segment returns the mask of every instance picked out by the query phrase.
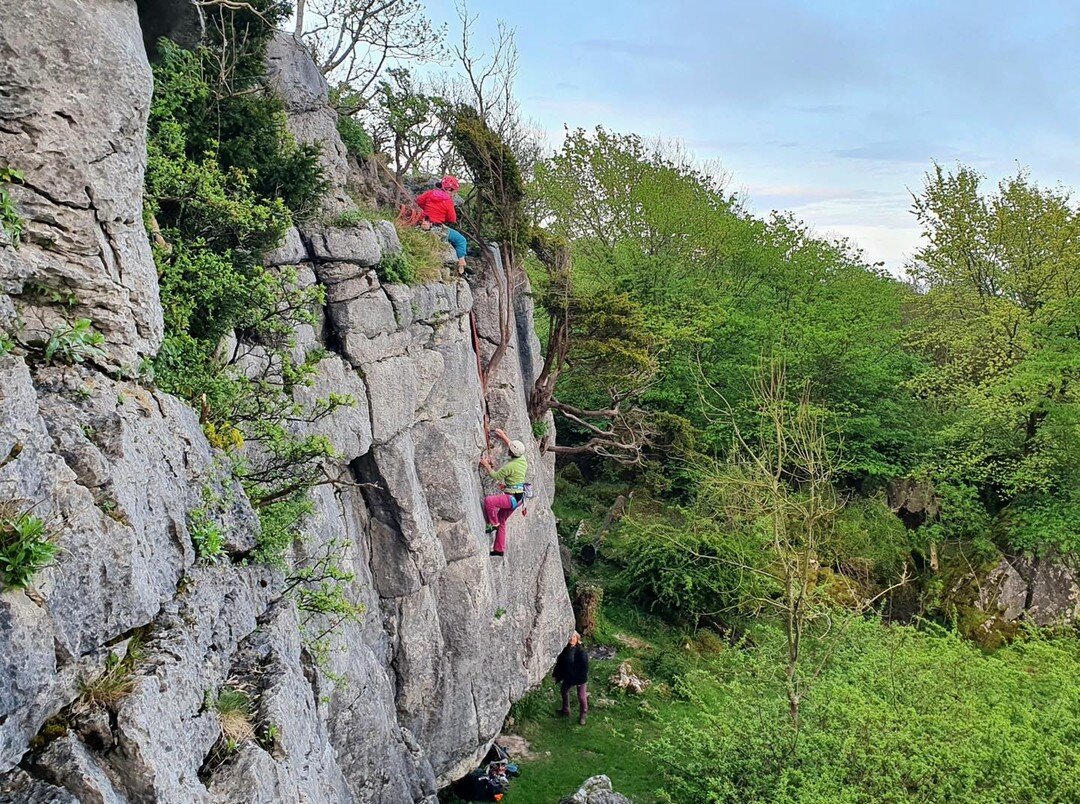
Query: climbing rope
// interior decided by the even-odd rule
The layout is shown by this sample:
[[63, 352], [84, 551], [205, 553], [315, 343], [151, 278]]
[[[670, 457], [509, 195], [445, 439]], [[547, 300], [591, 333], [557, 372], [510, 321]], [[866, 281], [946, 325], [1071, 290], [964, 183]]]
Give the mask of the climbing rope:
[[424, 218], [424, 214], [417, 206], [410, 204], [401, 204], [399, 210], [398, 221], [400, 225], [407, 226], [415, 226], [420, 224]]

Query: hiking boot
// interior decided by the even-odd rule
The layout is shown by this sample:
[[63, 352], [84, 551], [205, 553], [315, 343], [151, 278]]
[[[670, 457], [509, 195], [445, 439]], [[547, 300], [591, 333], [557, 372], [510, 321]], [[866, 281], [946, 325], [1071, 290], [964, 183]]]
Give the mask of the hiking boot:
[[578, 721], [578, 725], [582, 726], [586, 725], [587, 717], [587, 713], [583, 712], [579, 716]]
[[489, 554], [489, 556], [493, 556], [502, 557], [504, 556], [504, 551], [501, 551], [491, 550]]
[[571, 713], [569, 709], [560, 709], [555, 711], [555, 715], [558, 717], [568, 717]]

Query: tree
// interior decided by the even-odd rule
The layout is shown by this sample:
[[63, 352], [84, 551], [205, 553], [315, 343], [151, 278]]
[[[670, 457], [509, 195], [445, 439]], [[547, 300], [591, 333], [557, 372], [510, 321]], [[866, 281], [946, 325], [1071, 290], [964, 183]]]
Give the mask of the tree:
[[[714, 165], [697, 166], [682, 149], [600, 129], [568, 132], [560, 151], [537, 166], [529, 192], [539, 220], [570, 243], [575, 295], [582, 297], [601, 292], [624, 294], [640, 311], [642, 329], [665, 357], [639, 400], [640, 407], [692, 424], [692, 448], [707, 452], [724, 448], [732, 436], [728, 419], [707, 419], [697, 411], [702, 379], [721, 390], [744, 426], [753, 422], [756, 408], [748, 392], [763, 352], [781, 354], [794, 380], [811, 380], [815, 401], [842, 433], [846, 472], [853, 481], [869, 477], [887, 477], [904, 470], [906, 457], [917, 443], [918, 417], [904, 382], [913, 374], [913, 359], [900, 347], [902, 300], [910, 291], [897, 281], [869, 267], [848, 243], [818, 237], [804, 224], [782, 214], [763, 221], [748, 215], [724, 188], [725, 175]], [[598, 409], [594, 385], [581, 375], [558, 392], [562, 401], [584, 409]]]
[[356, 108], [344, 110], [348, 115], [366, 106], [372, 99], [377, 89], [377, 80], [385, 68], [409, 61], [437, 60], [443, 55], [444, 26], [434, 26], [424, 13], [421, 0], [298, 0], [295, 18], [295, 32], [309, 48], [319, 69], [333, 84], [349, 86]]
[[[589, 293], [575, 286], [569, 245], [565, 240], [537, 228], [532, 235], [531, 248], [546, 272], [537, 276], [535, 289], [541, 306], [548, 315], [547, 338], [544, 363], [529, 397], [530, 418], [537, 423], [553, 408], [581, 431], [584, 440], [577, 444], [548, 445], [549, 450], [559, 454], [595, 454], [628, 466], [644, 463], [647, 448], [652, 447], [657, 428], [648, 412], [635, 403], [656, 373], [655, 345], [645, 328], [641, 309], [626, 296], [602, 289]], [[595, 389], [590, 398], [605, 406], [592, 409], [562, 402], [555, 395], [561, 379], [564, 384]]]
[[379, 111], [377, 116], [383, 126], [373, 130], [375, 146], [380, 148], [387, 139], [392, 147], [395, 177], [399, 181], [446, 137], [448, 130], [448, 105], [444, 99], [415, 85], [413, 77], [405, 68], [391, 68], [388, 72], [390, 79], [379, 81], [376, 97]]
[[1038, 187], [1023, 170], [1000, 182], [992, 194], [982, 191], [982, 176], [961, 165], [952, 173], [935, 164], [913, 206], [926, 242], [909, 267], [909, 276], [922, 293], [912, 299], [909, 344], [929, 362], [912, 387], [938, 411], [939, 427], [923, 471], [940, 484], [971, 488], [996, 520], [995, 530], [1007, 546], [1032, 550], [1054, 545], [1066, 550], [1080, 549], [1080, 501], [1072, 490], [1080, 486], [1080, 397], [1077, 390], [1080, 353], [1080, 215], [1066, 190]]
[[[757, 411], [757, 425], [749, 432], [733, 421], [734, 444], [727, 462], [703, 462], [695, 474], [698, 489], [697, 512], [731, 529], [762, 533], [771, 554], [767, 568], [748, 565], [744, 569], [771, 578], [780, 594], [753, 600], [776, 615], [784, 632], [786, 650], [784, 673], [788, 711], [793, 727], [793, 748], [799, 737], [801, 703], [855, 616], [865, 611], [878, 599], [906, 581], [906, 572], [897, 583], [867, 599], [854, 580], [843, 578], [841, 567], [830, 570], [841, 579], [830, 588], [820, 570], [820, 559], [837, 537], [837, 518], [846, 503], [835, 486], [842, 460], [822, 410], [813, 403], [808, 384], [803, 384], [792, 398], [784, 365], [774, 359], [763, 366], [753, 390]], [[806, 666], [804, 642], [812, 638], [818, 642], [814, 661]], [[846, 612], [838, 605], [835, 587], [839, 586]], [[731, 561], [723, 555], [701, 557], [710, 561]]]

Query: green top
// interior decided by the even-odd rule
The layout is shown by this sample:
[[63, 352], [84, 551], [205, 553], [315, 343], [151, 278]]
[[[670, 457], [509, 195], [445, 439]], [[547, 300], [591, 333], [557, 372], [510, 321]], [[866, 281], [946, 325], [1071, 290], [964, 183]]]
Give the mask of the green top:
[[527, 461], [523, 455], [510, 460], [499, 469], [491, 474], [492, 479], [505, 483], [508, 492], [522, 492], [527, 470]]

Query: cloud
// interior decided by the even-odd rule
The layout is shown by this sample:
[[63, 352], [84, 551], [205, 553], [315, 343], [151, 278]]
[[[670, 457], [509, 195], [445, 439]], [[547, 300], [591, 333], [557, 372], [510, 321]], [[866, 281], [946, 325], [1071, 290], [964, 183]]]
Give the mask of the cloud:
[[788, 185], [774, 185], [750, 186], [747, 191], [755, 198], [801, 198], [807, 202], [836, 199], [854, 199], [872, 197], [882, 194], [873, 191], [842, 187], [819, 186], [795, 184]]
[[835, 149], [830, 152], [833, 156], [842, 159], [872, 160], [888, 162], [912, 162], [927, 165], [933, 160], [944, 161], [963, 159], [963, 152], [952, 146], [911, 141], [890, 140], [874, 142], [854, 147]]

